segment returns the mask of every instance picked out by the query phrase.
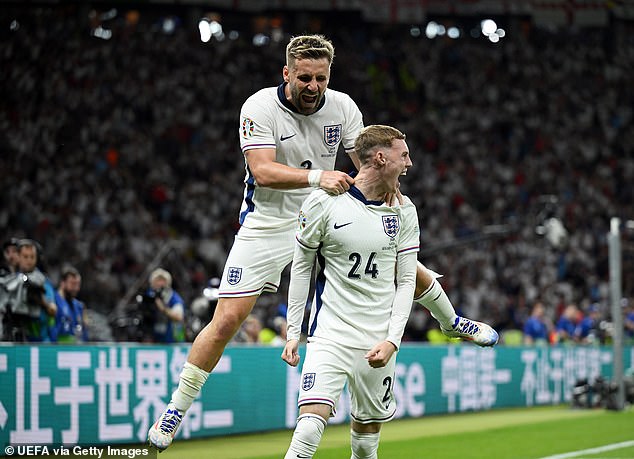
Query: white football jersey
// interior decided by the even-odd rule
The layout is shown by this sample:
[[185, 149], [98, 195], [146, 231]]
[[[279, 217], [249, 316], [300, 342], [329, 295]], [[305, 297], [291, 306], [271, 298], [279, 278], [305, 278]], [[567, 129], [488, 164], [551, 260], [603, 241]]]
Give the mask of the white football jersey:
[[[321, 106], [316, 112], [310, 115], [300, 114], [286, 99], [283, 84], [278, 87], [265, 88], [257, 92], [247, 99], [242, 107], [240, 117], [240, 142], [242, 152], [260, 148], [274, 148], [276, 152], [276, 162], [295, 168], [334, 170], [337, 151], [341, 143], [347, 153], [354, 151], [354, 142], [363, 125], [361, 113], [354, 101], [346, 94], [330, 89], [326, 90]], [[240, 212], [240, 224], [248, 228], [271, 229], [293, 226], [302, 202], [314, 188], [309, 187], [290, 190], [280, 190], [258, 186], [245, 160], [246, 171], [244, 196]]]
[[299, 227], [296, 235], [297, 243], [308, 249], [317, 251], [318, 267], [314, 298], [311, 310], [308, 334], [310, 341], [326, 339], [355, 348], [368, 349], [387, 337], [395, 291], [397, 257], [408, 252], [418, 252], [420, 233], [416, 208], [408, 197], [404, 197], [404, 205], [391, 207], [381, 202], [368, 201], [354, 185], [348, 192], [334, 197], [321, 190], [316, 190], [305, 200], [299, 215]]

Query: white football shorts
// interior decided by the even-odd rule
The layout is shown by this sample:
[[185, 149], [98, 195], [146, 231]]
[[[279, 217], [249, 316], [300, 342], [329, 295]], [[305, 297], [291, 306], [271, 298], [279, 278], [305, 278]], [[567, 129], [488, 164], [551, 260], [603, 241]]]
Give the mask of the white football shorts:
[[253, 230], [242, 226], [236, 236], [225, 265], [219, 288], [219, 297], [241, 297], [258, 295], [264, 292], [276, 292], [280, 284], [281, 275], [285, 267], [292, 261], [295, 245], [295, 238], [296, 226], [292, 225], [287, 229], [278, 229], [271, 231]]
[[393, 392], [395, 370], [396, 352], [384, 368], [371, 368], [364, 356], [368, 350], [357, 349], [341, 346], [331, 342], [318, 341], [320, 342], [309, 342], [306, 347], [306, 354], [303, 366], [298, 401], [298, 406], [316, 403], [331, 405], [333, 414], [346, 381], [351, 397], [351, 419], [362, 424], [386, 422], [393, 418], [396, 410], [396, 403]]

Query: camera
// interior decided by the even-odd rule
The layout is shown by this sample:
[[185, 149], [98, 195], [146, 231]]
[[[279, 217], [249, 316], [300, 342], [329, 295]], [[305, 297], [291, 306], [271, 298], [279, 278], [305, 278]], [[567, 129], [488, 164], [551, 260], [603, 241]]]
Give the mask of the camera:
[[141, 341], [151, 340], [153, 336], [155, 323], [157, 318], [156, 299], [162, 296], [164, 289], [150, 289], [139, 291], [135, 298], [135, 304], [132, 311], [132, 319], [135, 326], [134, 339]]
[[39, 315], [39, 310], [45, 289], [45, 278], [43, 274], [39, 272], [33, 272], [28, 274], [16, 273], [0, 277], [0, 312], [7, 311], [16, 314], [28, 315], [36, 317]]
[[0, 315], [1, 319], [0, 330], [1, 339], [5, 341], [25, 341], [25, 332], [30, 325], [31, 320], [39, 317], [44, 290], [45, 276], [39, 272], [25, 273], [11, 273], [0, 276]]
[[148, 289], [144, 291], [140, 292], [136, 295], [136, 301], [139, 306], [145, 305], [150, 306], [155, 305], [156, 298], [160, 298], [163, 293], [164, 289], [160, 288], [161, 289]]
[[44, 284], [45, 280], [44, 276], [38, 272], [33, 272], [25, 275], [25, 279], [24, 284], [26, 291], [26, 302], [30, 305], [36, 305], [39, 307], [42, 301], [42, 296], [45, 292]]

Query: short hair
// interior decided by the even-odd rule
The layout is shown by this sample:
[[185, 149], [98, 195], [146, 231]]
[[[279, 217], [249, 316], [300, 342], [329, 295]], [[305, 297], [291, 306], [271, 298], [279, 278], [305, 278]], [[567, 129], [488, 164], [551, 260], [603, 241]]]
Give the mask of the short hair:
[[166, 270], [161, 268], [157, 268], [150, 274], [150, 278], [149, 279], [151, 284], [156, 278], [160, 277], [164, 278], [167, 282], [167, 286], [171, 287], [172, 283], [172, 277], [170, 273]]
[[65, 280], [69, 277], [79, 277], [81, 276], [79, 272], [75, 267], [68, 265], [62, 267], [61, 274], [61, 280]]
[[326, 58], [331, 65], [334, 58], [334, 47], [331, 41], [324, 36], [317, 34], [311, 35], [301, 35], [292, 38], [286, 48], [286, 62], [289, 67], [294, 66], [295, 60], [302, 59], [317, 59]]
[[17, 248], [19, 245], [19, 239], [14, 237], [11, 237], [3, 243], [3, 250], [5, 250], [9, 247], [13, 246]]
[[39, 257], [42, 251], [42, 247], [40, 243], [39, 242], [32, 239], [25, 238], [18, 240], [17, 247], [19, 252], [23, 247], [33, 247], [35, 250], [37, 256]]
[[361, 130], [355, 141], [355, 151], [361, 164], [367, 163], [371, 157], [375, 149], [380, 148], [391, 148], [392, 142], [396, 139], [405, 140], [406, 136], [399, 130], [393, 127], [384, 125], [369, 125]]

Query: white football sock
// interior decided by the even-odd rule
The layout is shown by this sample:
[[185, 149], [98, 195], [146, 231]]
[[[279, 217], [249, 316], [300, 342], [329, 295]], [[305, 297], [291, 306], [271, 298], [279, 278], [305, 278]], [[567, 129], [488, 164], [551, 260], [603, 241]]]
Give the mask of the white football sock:
[[189, 409], [205, 383], [209, 375], [209, 373], [190, 363], [186, 362], [180, 375], [179, 385], [172, 395], [172, 401], [179, 412], [183, 413]]
[[432, 283], [425, 292], [413, 300], [429, 310], [432, 315], [440, 324], [443, 329], [450, 330], [452, 329], [458, 317], [451, 302], [438, 281], [435, 278]]
[[352, 454], [351, 459], [377, 459], [379, 455], [377, 455], [379, 443], [380, 433], [361, 433], [351, 430], [351, 444]]
[[327, 423], [327, 421], [317, 414], [307, 413], [299, 416], [295, 430], [293, 434], [292, 440], [284, 459], [296, 459], [297, 457], [308, 458], [312, 458], [316, 451]]

